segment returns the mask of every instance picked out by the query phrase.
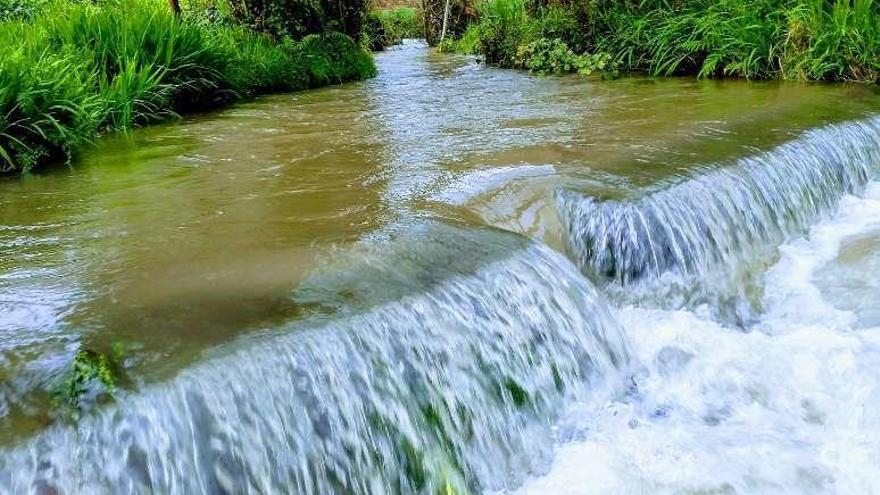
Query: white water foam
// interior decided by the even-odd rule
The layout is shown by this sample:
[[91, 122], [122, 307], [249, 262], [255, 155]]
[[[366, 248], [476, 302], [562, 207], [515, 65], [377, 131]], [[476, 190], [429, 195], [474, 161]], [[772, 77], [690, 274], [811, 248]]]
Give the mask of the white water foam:
[[880, 328], [856, 328], [856, 316], [825, 298], [815, 274], [836, 259], [842, 247], [855, 237], [880, 236], [880, 183], [871, 183], [862, 197], [848, 196], [841, 200], [837, 214], [812, 228], [806, 237], [792, 240], [780, 247], [780, 259], [764, 274], [766, 314], [749, 332], [736, 331], [695, 312], [624, 308], [618, 311], [642, 371], [635, 378], [634, 393], [625, 399], [612, 400], [598, 407], [585, 405], [579, 421], [585, 440], [561, 446], [547, 475], [530, 481], [519, 491], [523, 494], [639, 494], [643, 493], [854, 494], [880, 493], [880, 372]]

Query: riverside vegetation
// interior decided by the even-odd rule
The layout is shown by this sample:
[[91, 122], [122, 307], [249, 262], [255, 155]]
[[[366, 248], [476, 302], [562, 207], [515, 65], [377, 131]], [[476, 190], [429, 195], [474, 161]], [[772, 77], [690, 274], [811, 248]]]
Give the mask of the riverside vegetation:
[[104, 132], [124, 130], [165, 120], [183, 112], [213, 108], [246, 97], [268, 92], [291, 91], [370, 77], [376, 72], [371, 56], [345, 32], [357, 34], [365, 6], [361, 3], [342, 10], [336, 17], [321, 14], [320, 3], [310, 3], [314, 8], [304, 11], [295, 2], [246, 0], [236, 10], [223, 3], [183, 3], [183, 15], [175, 15], [164, 0], [101, 0], [93, 3], [70, 0], [0, 0], [0, 45], [5, 47], [0, 59], [0, 172], [27, 171], [44, 164], [69, 159], [78, 148]]
[[369, 12], [364, 21], [362, 44], [375, 52], [401, 43], [403, 39], [412, 38], [424, 38], [424, 21], [421, 10], [411, 7], [402, 7], [393, 9], [376, 9]]
[[872, 0], [657, 0], [629, 1], [607, 0], [578, 0], [555, 2], [540, 0], [485, 0], [476, 4], [461, 35], [443, 42], [441, 48], [484, 56], [488, 63], [540, 72], [588, 72], [601, 68], [612, 74], [618, 71], [638, 71], [658, 75], [693, 75], [704, 77], [774, 78], [804, 80], [880, 82], [880, 4]]

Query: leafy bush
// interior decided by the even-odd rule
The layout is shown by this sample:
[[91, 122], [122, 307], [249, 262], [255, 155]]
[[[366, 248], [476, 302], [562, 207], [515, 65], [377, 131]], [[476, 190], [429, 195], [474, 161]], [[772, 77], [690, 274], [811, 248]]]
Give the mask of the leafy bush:
[[575, 10], [557, 5], [552, 5], [537, 10], [534, 14], [529, 14], [526, 26], [526, 38], [530, 40], [537, 40], [543, 38], [548, 40], [557, 39], [561, 40], [577, 53], [583, 53], [589, 49], [589, 42], [587, 28], [576, 15]]
[[481, 36], [479, 24], [471, 24], [459, 39], [461, 40], [453, 41], [450, 37], [450, 42], [448, 51], [452, 51], [456, 50], [469, 55], [479, 55], [481, 48]]
[[303, 63], [308, 77], [308, 87], [316, 87], [375, 76], [375, 66], [371, 57], [366, 53], [347, 36], [341, 33], [330, 33], [322, 35], [309, 35], [291, 50], [293, 58], [299, 63]]
[[519, 47], [516, 59], [516, 66], [527, 69], [532, 73], [543, 74], [577, 73], [587, 75], [594, 71], [603, 69], [608, 59], [608, 55], [603, 53], [593, 55], [575, 53], [565, 42], [558, 38], [549, 39], [541, 38]]
[[478, 40], [474, 45], [480, 54], [484, 55], [486, 62], [503, 66], [510, 67], [514, 65], [518, 48], [525, 40], [526, 30], [526, 17], [523, 0], [491, 0], [479, 4], [477, 9], [479, 20], [478, 29], [470, 32], [471, 36], [477, 36]]
[[0, 0], [0, 21], [17, 19], [26, 20], [31, 20], [40, 12], [47, 2], [44, 0]]
[[240, 11], [240, 4], [233, 0], [179, 0], [181, 5], [182, 15], [187, 21], [196, 23], [213, 25], [232, 26], [237, 24], [236, 20], [236, 16]]
[[585, 34], [587, 29], [578, 19], [577, 10], [559, 5], [537, 5], [519, 0], [488, 0], [478, 5], [479, 21], [469, 26], [460, 39], [440, 49], [452, 49], [464, 53], [484, 55], [486, 62], [505, 67], [523, 68], [540, 74], [575, 72], [586, 74], [602, 68], [607, 60], [605, 55], [591, 55], [586, 52], [589, 43]]

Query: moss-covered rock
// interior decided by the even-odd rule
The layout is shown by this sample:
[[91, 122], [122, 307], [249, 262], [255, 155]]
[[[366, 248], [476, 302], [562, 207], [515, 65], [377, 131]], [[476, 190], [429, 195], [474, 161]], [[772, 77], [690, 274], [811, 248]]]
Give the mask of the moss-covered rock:
[[54, 390], [53, 399], [57, 406], [76, 418], [86, 403], [95, 402], [103, 397], [111, 396], [116, 389], [118, 381], [117, 368], [112, 360], [104, 354], [86, 349], [80, 349], [75, 355], [67, 369], [61, 376]]

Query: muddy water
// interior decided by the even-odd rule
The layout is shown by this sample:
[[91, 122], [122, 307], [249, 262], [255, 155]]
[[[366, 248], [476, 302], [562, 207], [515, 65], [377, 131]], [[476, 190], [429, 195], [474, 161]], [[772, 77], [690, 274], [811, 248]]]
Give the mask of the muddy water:
[[[507, 393], [497, 402], [458, 404], [487, 440], [477, 448], [472, 439], [421, 434], [416, 420], [405, 445], [372, 439], [389, 452], [454, 450], [457, 462], [432, 454], [435, 471], [460, 473], [426, 481], [388, 481], [365, 459], [350, 461], [331, 476], [313, 467], [286, 475], [274, 461], [286, 449], [293, 460], [310, 457], [295, 446], [323, 439], [322, 460], [351, 450], [332, 449], [333, 425], [346, 425], [349, 440], [361, 446], [376, 424], [352, 419], [376, 416], [365, 397], [316, 420], [315, 432], [301, 433], [297, 441], [247, 445], [205, 434], [205, 445], [227, 445], [226, 452], [244, 459], [271, 448], [266, 464], [207, 466], [203, 484], [175, 484], [175, 471], [142, 445], [118, 455], [147, 459], [133, 467], [130, 460], [105, 480], [66, 471], [56, 448], [51, 475], [31, 475], [26, 461], [0, 464], [0, 486], [26, 487], [35, 479], [53, 486], [110, 490], [123, 484], [130, 490], [266, 490], [298, 483], [302, 490], [408, 491], [455, 482], [477, 489], [511, 489], [557, 466], [543, 482], [568, 484], [564, 461], [550, 462], [559, 435], [548, 430], [561, 406], [550, 399], [535, 399], [531, 417], [515, 410], [523, 389], [538, 398], [546, 384], [575, 391], [564, 403], [581, 403], [586, 392], [571, 384], [625, 369], [627, 339], [608, 315], [594, 321], [574, 309], [578, 301], [595, 300], [600, 315], [606, 306], [562, 255], [571, 234], [560, 220], [555, 195], [560, 188], [611, 201], [641, 196], [717, 164], [732, 164], [802, 137], [810, 129], [868, 118], [880, 109], [877, 91], [863, 86], [630, 78], [608, 81], [579, 77], [540, 78], [478, 65], [472, 58], [436, 54], [415, 42], [377, 56], [380, 73], [375, 80], [290, 95], [267, 97], [223, 111], [102, 140], [71, 165], [36, 175], [0, 180], [0, 447], [36, 452], [30, 438], [69, 447], [81, 441], [54, 415], [49, 392], [77, 349], [124, 349], [118, 415], [104, 414], [80, 429], [93, 432], [94, 452], [82, 455], [99, 466], [117, 457], [100, 439], [135, 429], [137, 414], [156, 419], [175, 446], [175, 424], [162, 416], [163, 408], [187, 407], [202, 421], [235, 429], [233, 410], [207, 421], [222, 399], [273, 412], [288, 391], [281, 386], [267, 396], [231, 388], [230, 381], [298, 376], [355, 394], [358, 387], [339, 381], [350, 374], [369, 384], [376, 374], [314, 357], [330, 351], [292, 338], [299, 333], [316, 334], [353, 353], [369, 353], [365, 370], [397, 361], [404, 350], [385, 348], [384, 337], [408, 343], [427, 328], [444, 330], [435, 343], [462, 346], [462, 329], [499, 328], [494, 337], [514, 338], [513, 321], [535, 319], [530, 328], [548, 332], [522, 346], [546, 345], [548, 365], [528, 373], [529, 360], [504, 358], [488, 335], [454, 363], [464, 374], [496, 372]], [[877, 264], [877, 234], [861, 223], [815, 270], [823, 297], [849, 316], [845, 328], [876, 327], [878, 287], [868, 274]], [[412, 383], [440, 383], [430, 370], [451, 359], [437, 348], [413, 343], [416, 371], [384, 378], [376, 397], [400, 407], [382, 416], [391, 424], [425, 409], [400, 394], [432, 395]], [[478, 380], [449, 377], [449, 384], [432, 393], [447, 402], [462, 387], [475, 397], [495, 388]], [[619, 317], [640, 336], [657, 315], [632, 315], [632, 308]], [[491, 293], [509, 299], [510, 309], [496, 309], [486, 292], [491, 280], [519, 289]], [[303, 402], [306, 416], [342, 399], [317, 395]], [[625, 447], [641, 440], [611, 426], [602, 434]], [[569, 342], [571, 331], [591, 325], [609, 334]], [[725, 326], [728, 322], [699, 323], [704, 314], [687, 315], [685, 328]], [[455, 430], [456, 422], [437, 412], [428, 423]], [[651, 342], [635, 349], [636, 360], [662, 350]], [[535, 458], [515, 452], [520, 445], [542, 445]], [[296, 365], [276, 361], [272, 348], [296, 357]], [[521, 432], [523, 441], [508, 443], [502, 431]], [[182, 406], [172, 397], [207, 397]], [[608, 486], [632, 487], [608, 473]], [[180, 453], [181, 458], [202, 456], [197, 447]], [[411, 474], [413, 460], [399, 460], [401, 470]], [[601, 464], [606, 473], [634, 467]], [[255, 378], [248, 368], [276, 370]], [[609, 452], [605, 444], [582, 449]], [[351, 343], [337, 334], [364, 339]]]

